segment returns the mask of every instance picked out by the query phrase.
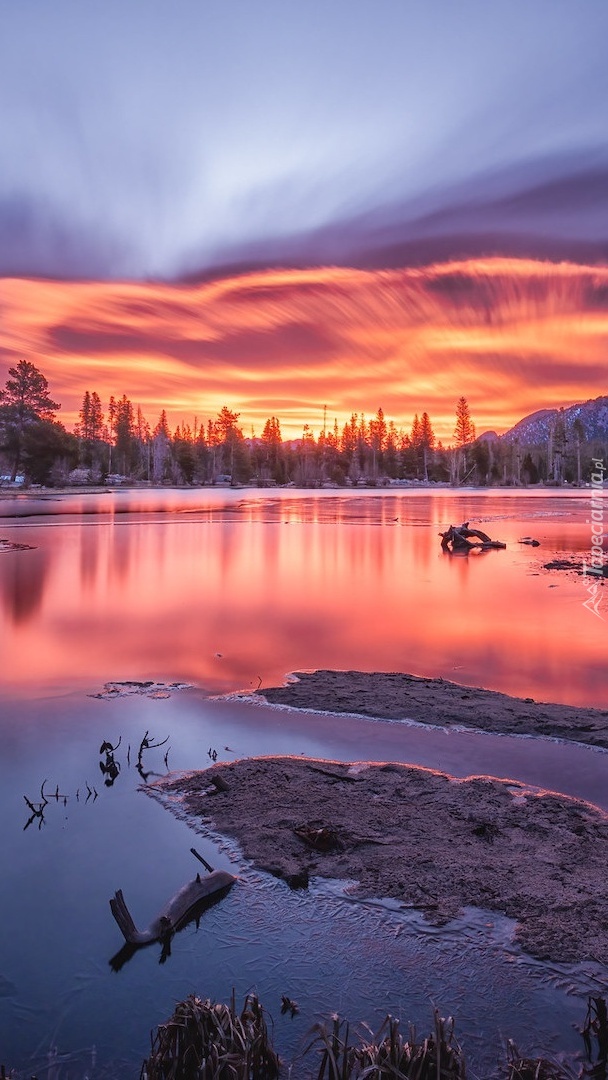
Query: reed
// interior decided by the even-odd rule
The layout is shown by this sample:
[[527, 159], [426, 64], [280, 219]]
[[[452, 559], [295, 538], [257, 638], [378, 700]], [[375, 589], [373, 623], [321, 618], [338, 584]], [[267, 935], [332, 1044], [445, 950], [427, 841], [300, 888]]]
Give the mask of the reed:
[[217, 1004], [208, 999], [204, 1000], [192, 995], [178, 1004], [174, 1013], [167, 1023], [160, 1025], [152, 1042], [151, 1054], [141, 1067], [140, 1080], [275, 1080], [279, 1075], [279, 1058], [273, 1047], [268, 1031], [263, 1008], [255, 994], [247, 995], [242, 1011], [238, 1015], [233, 993], [231, 1005]]
[[[433, 1031], [425, 1038], [420, 1038], [411, 1024], [406, 1035], [402, 1033], [399, 1020], [388, 1014], [377, 1032], [363, 1024], [361, 1032], [353, 1034], [349, 1022], [335, 1013], [325, 1022], [316, 1023], [309, 1032], [302, 1054], [285, 1072], [272, 1045], [263, 1008], [255, 994], [247, 995], [242, 1011], [238, 1015], [233, 992], [231, 1005], [218, 1004], [192, 996], [177, 1005], [173, 1018], [159, 1028], [153, 1040], [151, 1055], [142, 1066], [140, 1080], [275, 1080], [282, 1075], [304, 1080], [466, 1080], [466, 1066], [463, 1053], [455, 1035], [454, 1018], [443, 1018], [436, 1008], [433, 1014]], [[608, 1010], [605, 998], [589, 997], [586, 1021], [582, 1031], [586, 1060], [577, 1068], [571, 1063], [543, 1057], [531, 1058], [523, 1056], [511, 1040], [507, 1045], [507, 1058], [502, 1073], [508, 1080], [607, 1080], [608, 1036]]]
[[418, 1040], [414, 1026], [410, 1026], [407, 1039], [401, 1033], [399, 1020], [389, 1014], [375, 1035], [368, 1027], [369, 1038], [361, 1037], [356, 1045], [349, 1042], [350, 1029], [348, 1023], [334, 1014], [331, 1027], [318, 1023], [313, 1029], [314, 1036], [306, 1048], [305, 1054], [314, 1049], [321, 1055], [317, 1080], [402, 1080], [465, 1080], [466, 1074], [464, 1058], [454, 1035], [454, 1022], [452, 1018], [443, 1018], [436, 1009], [434, 1015], [434, 1032], [427, 1038]]

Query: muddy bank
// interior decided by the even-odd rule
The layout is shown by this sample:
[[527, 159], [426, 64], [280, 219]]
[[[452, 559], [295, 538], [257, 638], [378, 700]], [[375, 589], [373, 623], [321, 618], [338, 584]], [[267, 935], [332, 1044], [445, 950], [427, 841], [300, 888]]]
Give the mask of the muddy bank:
[[462, 726], [500, 733], [550, 736], [608, 748], [608, 711], [537, 702], [530, 698], [517, 698], [498, 692], [464, 686], [439, 678], [423, 678], [403, 673], [367, 673], [356, 671], [318, 670], [310, 673], [296, 672], [297, 680], [281, 687], [261, 689], [257, 693], [268, 701], [293, 707], [393, 719], [409, 719], [435, 726]]
[[[457, 781], [439, 772], [402, 765], [365, 763], [354, 765], [288, 757], [245, 759], [177, 777], [162, 779], [152, 787], [171, 809], [176, 795], [194, 827], [204, 822], [238, 840], [245, 856], [260, 868], [302, 887], [310, 874], [357, 881], [356, 894], [363, 897], [393, 897], [439, 924], [450, 920], [464, 905], [476, 905], [517, 919], [517, 941], [534, 956], [561, 961], [589, 959], [608, 962], [608, 900], [605, 868], [608, 862], [608, 816], [587, 804], [551, 794], [535, 794], [518, 785], [480, 777]], [[330, 829], [329, 850], [318, 851], [293, 831], [303, 825]], [[210, 777], [220, 777], [220, 790], [211, 785]]]

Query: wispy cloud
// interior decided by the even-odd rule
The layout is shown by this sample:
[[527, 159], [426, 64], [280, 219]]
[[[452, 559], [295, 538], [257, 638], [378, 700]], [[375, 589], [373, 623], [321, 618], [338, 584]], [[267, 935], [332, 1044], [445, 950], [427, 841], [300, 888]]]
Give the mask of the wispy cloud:
[[171, 424], [214, 416], [225, 403], [241, 413], [242, 423], [259, 431], [269, 415], [280, 415], [286, 434], [300, 435], [304, 423], [320, 426], [324, 404], [341, 425], [353, 411], [372, 413], [381, 405], [388, 417], [409, 429], [414, 412], [429, 411], [440, 437], [449, 442], [453, 433], [455, 400], [462, 394], [468, 397], [479, 432], [489, 428], [504, 430], [528, 412], [597, 396], [603, 383], [608, 317], [608, 269], [525, 260], [477, 259], [422, 269], [367, 271], [344, 268], [262, 272], [200, 284], [82, 283], [0, 280], [2, 370], [23, 354], [45, 371], [54, 396], [63, 402], [62, 419], [72, 424], [86, 390], [96, 390], [104, 400], [125, 393], [155, 422], [162, 409], [167, 407]]
[[360, 265], [424, 261], [437, 256], [496, 251], [583, 255], [591, 243], [606, 239], [605, 163], [591, 157], [604, 142], [608, 92], [605, 71], [608, 8], [603, 0], [586, 0], [583, 18], [579, 6], [536, 0], [534, 5], [466, 0], [458, 4], [355, 0], [287, 5], [281, 0], [225, 0], [219, 5], [180, 0], [170, 6], [153, 0], [107, 0], [102, 6], [59, 0], [50, 5], [7, 0], [0, 16], [0, 272], [65, 277], [173, 277], [210, 270], [218, 265], [339, 262]]

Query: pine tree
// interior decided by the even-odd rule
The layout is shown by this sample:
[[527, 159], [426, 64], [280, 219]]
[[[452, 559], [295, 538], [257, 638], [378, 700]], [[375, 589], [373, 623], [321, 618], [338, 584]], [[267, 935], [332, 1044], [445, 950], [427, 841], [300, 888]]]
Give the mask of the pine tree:
[[113, 445], [115, 440], [115, 433], [117, 410], [117, 405], [114, 397], [112, 395], [109, 400], [107, 418], [107, 438], [111, 445]]
[[475, 426], [471, 419], [468, 403], [465, 397], [461, 396], [458, 400], [456, 408], [456, 424], [454, 432], [457, 447], [461, 448], [474, 441], [475, 437]]
[[379, 408], [375, 418], [369, 423], [369, 429], [370, 439], [372, 443], [380, 453], [384, 450], [387, 436], [387, 425], [382, 408]]
[[280, 445], [282, 441], [279, 420], [273, 416], [266, 421], [261, 437], [263, 442], [270, 446]]
[[383, 452], [385, 447], [387, 434], [387, 427], [382, 408], [379, 408], [375, 418], [370, 421], [368, 428], [369, 442], [371, 450], [371, 475], [374, 482], [377, 480], [379, 470], [383, 470]]
[[78, 421], [75, 427], [75, 435], [84, 440], [89, 438], [89, 430], [91, 406], [91, 396], [89, 391], [86, 391], [84, 395], [82, 405], [78, 415]]
[[131, 459], [135, 435], [135, 421], [133, 405], [124, 393], [120, 401], [114, 403], [114, 427], [116, 442], [116, 459], [122, 475], [128, 475], [131, 467]]
[[460, 467], [462, 463], [465, 476], [467, 468], [466, 451], [466, 446], [473, 442], [475, 438], [475, 427], [471, 419], [468, 403], [465, 397], [461, 396], [458, 400], [456, 408], [456, 424], [454, 432], [454, 438], [456, 442], [457, 452], [454, 459], [455, 473], [455, 480], [457, 484], [460, 480]]
[[218, 433], [222, 442], [226, 444], [238, 434], [242, 437], [242, 433], [237, 425], [240, 414], [229, 409], [224, 405], [219, 413], [215, 422]]
[[428, 464], [430, 455], [435, 445], [435, 438], [430, 419], [426, 410], [422, 415], [419, 427], [419, 444], [422, 451], [423, 459], [424, 480], [428, 482]]
[[103, 414], [99, 395], [95, 392], [86, 391], [84, 395], [82, 405], [78, 415], [78, 421], [75, 428], [76, 435], [85, 442], [103, 439]]
[[54, 414], [62, 407], [50, 398], [47, 379], [32, 363], [21, 359], [16, 367], [10, 368], [4, 390], [0, 390], [0, 417], [6, 444], [13, 454], [11, 481], [15, 481], [21, 461], [25, 433], [28, 428], [45, 421], [54, 421]]
[[103, 437], [103, 431], [104, 419], [100, 397], [95, 391], [91, 394], [90, 415], [91, 438], [94, 440], [101, 440]]
[[271, 479], [278, 483], [284, 482], [285, 476], [285, 470], [282, 453], [282, 440], [279, 419], [272, 415], [265, 423], [261, 438], [263, 448], [263, 460], [264, 480]]
[[166, 411], [162, 409], [159, 419], [154, 429], [151, 442], [152, 450], [152, 480], [156, 483], [162, 482], [165, 478], [166, 465], [169, 454], [170, 442], [170, 433], [167, 420]]
[[170, 436], [166, 412], [163, 408], [160, 415], [159, 419], [153, 433], [154, 437], [161, 435], [168, 440]]
[[349, 421], [344, 425], [340, 445], [341, 453], [347, 457], [347, 466], [350, 465], [357, 443], [357, 425], [358, 423], [357, 414], [353, 413]]
[[104, 419], [99, 395], [95, 392], [85, 391], [82, 404], [75, 427], [75, 433], [79, 440], [79, 462], [92, 470], [99, 479], [102, 471], [102, 457], [104, 434]]
[[224, 471], [229, 473], [232, 487], [236, 484], [236, 475], [237, 467], [244, 455], [237, 452], [242, 449], [244, 439], [242, 431], [237, 423], [240, 413], [230, 410], [227, 406], [223, 406], [218, 415], [214, 425], [216, 433], [223, 448]]

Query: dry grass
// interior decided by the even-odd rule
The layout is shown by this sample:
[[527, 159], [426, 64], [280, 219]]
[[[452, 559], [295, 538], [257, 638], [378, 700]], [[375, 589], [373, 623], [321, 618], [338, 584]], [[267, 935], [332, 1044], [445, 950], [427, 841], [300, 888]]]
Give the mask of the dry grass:
[[274, 1050], [268, 1032], [263, 1009], [256, 995], [248, 995], [240, 1015], [236, 1011], [234, 996], [231, 1005], [217, 1004], [191, 995], [177, 1006], [174, 1014], [167, 1023], [160, 1026], [152, 1043], [152, 1053], [142, 1066], [140, 1080], [275, 1080], [279, 1074], [279, 1058]]
[[466, 1074], [464, 1059], [460, 1048], [454, 1037], [454, 1022], [452, 1018], [443, 1018], [434, 1010], [434, 1033], [422, 1040], [417, 1039], [415, 1028], [410, 1026], [408, 1038], [401, 1036], [399, 1019], [388, 1015], [376, 1034], [367, 1028], [370, 1038], [360, 1038], [356, 1044], [349, 1043], [350, 1027], [335, 1014], [330, 1027], [323, 1024], [315, 1025], [313, 1038], [307, 1047], [305, 1053], [314, 1048], [321, 1055], [317, 1080], [395, 1080], [465, 1080]]
[[[307, 1044], [297, 1061], [284, 1073], [268, 1032], [263, 1008], [255, 995], [247, 996], [241, 1015], [237, 1014], [234, 997], [230, 1006], [191, 996], [178, 1005], [172, 1018], [159, 1028], [152, 1044], [152, 1053], [142, 1067], [140, 1080], [277, 1080], [279, 1075], [316, 1080], [466, 1080], [465, 1060], [454, 1033], [453, 1017], [442, 1018], [435, 1008], [433, 1030], [427, 1038], [419, 1039], [413, 1026], [409, 1026], [407, 1038], [401, 1033], [399, 1020], [389, 1014], [376, 1033], [365, 1025], [362, 1033], [352, 1034], [348, 1021], [334, 1014], [327, 1023], [316, 1023], [309, 1033]], [[605, 998], [589, 997], [586, 1021], [582, 1030], [586, 1062], [578, 1069], [571, 1064], [542, 1057], [526, 1058], [509, 1040], [505, 1070], [506, 1080], [607, 1080], [608, 1034], [608, 1012]]]

